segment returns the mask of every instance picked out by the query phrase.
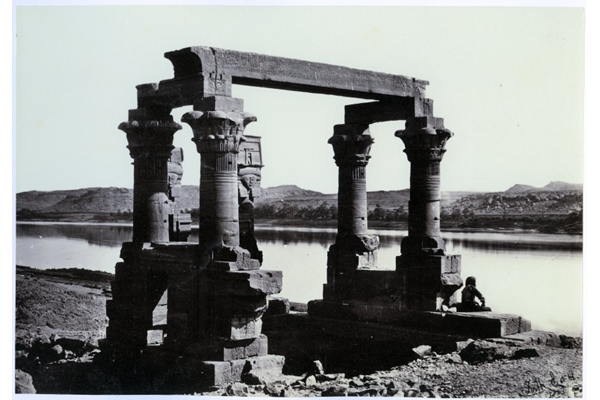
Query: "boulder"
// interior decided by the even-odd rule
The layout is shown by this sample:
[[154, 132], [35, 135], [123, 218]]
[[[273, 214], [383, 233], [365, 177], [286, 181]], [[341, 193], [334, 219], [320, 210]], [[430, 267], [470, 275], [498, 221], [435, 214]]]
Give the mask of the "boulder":
[[341, 385], [335, 385], [325, 389], [322, 393], [322, 397], [341, 397], [348, 396], [349, 390], [347, 386]]
[[470, 364], [477, 364], [487, 362], [491, 362], [500, 359], [506, 359], [510, 358], [514, 355], [515, 349], [510, 347], [505, 344], [492, 342], [483, 340], [476, 340], [463, 349], [459, 354], [462, 359]]
[[459, 352], [460, 352], [464, 349], [469, 345], [475, 341], [472, 339], [467, 339], [469, 340], [456, 342], [456, 351]]
[[567, 348], [571, 349], [576, 348], [581, 348], [582, 346], [582, 339], [580, 338], [576, 338], [564, 335], [559, 335], [560, 343], [563, 348]]
[[458, 364], [462, 364], [463, 362], [462, 358], [461, 357], [458, 353], [450, 353], [452, 354], [447, 354], [445, 357], [445, 361], [448, 363]]
[[239, 397], [247, 396], [248, 392], [248, 386], [243, 383], [239, 382], [235, 382], [227, 386], [226, 390], [225, 388], [225, 393], [230, 396], [234, 396]]
[[318, 360], [314, 360], [307, 371], [306, 376], [317, 375], [322, 375], [325, 373], [324, 370], [322, 363]]
[[512, 359], [516, 359], [527, 358], [538, 357], [540, 356], [537, 350], [533, 348], [522, 348], [524, 349], [519, 349], [515, 351], [514, 356], [513, 354]]
[[15, 393], [30, 394], [36, 394], [36, 390], [33, 384], [33, 380], [31, 376], [27, 373], [18, 369], [15, 372]]
[[314, 375], [309, 375], [311, 376], [307, 376], [304, 381], [306, 385], [307, 386], [315, 386], [317, 383], [317, 381]]

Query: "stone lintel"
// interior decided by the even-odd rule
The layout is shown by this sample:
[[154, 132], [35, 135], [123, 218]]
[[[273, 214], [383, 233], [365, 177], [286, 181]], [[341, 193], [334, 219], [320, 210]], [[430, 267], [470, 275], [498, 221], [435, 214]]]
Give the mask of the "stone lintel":
[[408, 329], [431, 331], [441, 334], [458, 335], [474, 338], [496, 338], [523, 332], [531, 331], [531, 322], [517, 315], [509, 314], [498, 314], [489, 312], [459, 313], [448, 313], [429, 311], [417, 311], [402, 309], [402, 305], [397, 303], [390, 304], [355, 301], [349, 301], [344, 303], [316, 300], [308, 303], [308, 311], [310, 316], [338, 319], [351, 320], [359, 322], [374, 322], [385, 325], [398, 326]]
[[242, 112], [244, 107], [244, 103], [243, 99], [229, 97], [227, 96], [216, 95], [218, 96], [213, 96], [200, 98], [195, 100], [193, 105], [195, 110], [202, 111], [235, 111]]
[[429, 116], [433, 116], [433, 100], [431, 99], [416, 97], [399, 97], [392, 100], [386, 100], [375, 102], [355, 104], [345, 106], [345, 124], [358, 124], [362, 123], [369, 124], [380, 122], [403, 120], [416, 117]]
[[194, 78], [205, 83], [202, 93], [195, 98], [210, 96], [219, 90], [219, 81], [231, 79], [231, 83], [236, 84], [358, 98], [374, 99], [378, 100], [399, 97], [423, 97], [428, 82], [404, 76], [349, 68], [340, 66], [258, 54], [198, 46], [165, 53], [165, 57], [171, 61], [174, 67], [174, 80], [161, 82], [158, 91], [163, 90], [163, 86], [170, 86], [188, 78]]

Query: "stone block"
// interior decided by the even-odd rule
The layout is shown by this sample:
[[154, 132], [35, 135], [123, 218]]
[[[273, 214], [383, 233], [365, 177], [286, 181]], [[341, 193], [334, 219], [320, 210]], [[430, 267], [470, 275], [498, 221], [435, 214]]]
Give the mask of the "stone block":
[[238, 341], [239, 340], [256, 339], [261, 335], [262, 327], [262, 320], [258, 319], [239, 317], [234, 317], [232, 318], [218, 318], [215, 320], [216, 336], [221, 339]]
[[211, 385], [221, 385], [234, 382], [242, 382], [244, 374], [252, 373], [256, 375], [276, 377], [281, 377], [282, 371], [285, 361], [284, 356], [270, 355], [252, 357], [245, 359], [226, 361], [206, 361], [200, 362], [198, 366], [191, 362], [189, 367], [200, 372], [200, 378], [204, 384]]
[[240, 270], [244, 271], [249, 270], [258, 270], [260, 267], [260, 261], [256, 259], [253, 259], [249, 251], [238, 246], [233, 247], [223, 246], [213, 252], [213, 261], [209, 264], [209, 268], [224, 271], [235, 271]]
[[214, 285], [212, 289], [214, 295], [221, 296], [230, 296], [232, 295], [245, 296], [270, 295], [280, 293], [282, 286], [282, 271], [253, 270], [255, 271], [210, 271], [209, 276]]
[[[200, 374], [200, 380], [207, 385], [221, 385], [233, 382], [240, 382], [246, 362], [246, 360], [233, 360], [231, 361], [207, 361], [201, 362], [197, 369]], [[191, 365], [191, 367], [196, 367], [195, 365]]]
[[158, 346], [163, 344], [164, 340], [164, 333], [162, 329], [152, 329], [147, 331], [147, 344], [150, 346]]
[[229, 97], [227, 96], [214, 96], [210, 97], [205, 97], [199, 98], [194, 101], [194, 110], [203, 111], [212, 111], [216, 110], [221, 111], [243, 111], [244, 105], [243, 99]]
[[268, 308], [266, 314], [271, 315], [275, 315], [286, 314], [290, 312], [291, 307], [290, 302], [287, 298], [275, 297], [268, 297]]
[[417, 268], [430, 268], [435, 270], [439, 273], [456, 273], [460, 274], [461, 270], [461, 255], [426, 255], [418, 257], [404, 256], [400, 256], [396, 258], [396, 265], [398, 270]]
[[[248, 341], [235, 341], [223, 342], [222, 355], [222, 360], [224, 361], [244, 359], [251, 357], [264, 356], [268, 354], [268, 339], [265, 335], [261, 335], [259, 338]], [[241, 345], [240, 343], [245, 343]]]

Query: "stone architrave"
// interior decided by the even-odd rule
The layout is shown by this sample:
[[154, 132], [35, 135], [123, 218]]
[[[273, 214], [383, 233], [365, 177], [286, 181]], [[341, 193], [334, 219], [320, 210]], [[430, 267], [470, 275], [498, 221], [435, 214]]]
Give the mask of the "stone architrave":
[[370, 158], [369, 153], [373, 140], [366, 124], [343, 124], [334, 126], [334, 135], [328, 140], [334, 150], [334, 158], [339, 169], [338, 204], [338, 231], [335, 244], [330, 247], [328, 254], [328, 279], [324, 291], [324, 300], [338, 300], [351, 295], [349, 288], [357, 286], [359, 282], [354, 282], [354, 271], [361, 269], [372, 269], [377, 267], [377, 251], [379, 243], [378, 237], [367, 233], [368, 226], [367, 217], [366, 167]]
[[444, 242], [441, 237], [440, 224], [440, 204], [441, 200], [440, 179], [440, 164], [446, 150], [444, 145], [454, 134], [443, 126], [443, 119], [431, 117], [420, 117], [407, 120], [405, 130], [397, 131], [396, 135], [405, 143], [405, 152], [411, 164], [408, 237], [403, 238], [401, 245], [401, 255], [397, 260], [397, 269], [406, 280], [404, 295], [409, 309], [437, 310], [443, 305], [449, 305], [455, 301], [453, 295], [462, 285], [460, 274], [460, 255], [446, 255]]

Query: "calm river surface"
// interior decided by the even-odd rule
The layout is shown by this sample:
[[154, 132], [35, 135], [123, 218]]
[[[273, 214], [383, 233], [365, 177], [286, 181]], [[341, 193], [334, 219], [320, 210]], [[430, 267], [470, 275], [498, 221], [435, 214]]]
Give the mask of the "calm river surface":
[[[583, 308], [582, 285], [583, 273], [582, 236], [521, 233], [448, 232], [443, 234], [449, 254], [462, 254], [462, 278], [472, 275], [476, 276], [479, 290], [486, 296], [486, 302], [495, 312], [519, 314], [532, 321], [533, 328], [580, 336], [583, 329]], [[127, 225], [51, 223], [18, 223], [16, 229], [16, 263], [41, 269], [77, 267], [114, 273], [114, 266], [119, 260], [120, 244], [131, 239], [132, 227]], [[326, 279], [326, 255], [328, 247], [335, 241], [335, 229], [257, 227], [256, 236], [264, 256], [263, 269], [283, 270], [284, 286], [281, 295], [295, 301], [305, 302], [322, 297], [322, 286]], [[400, 241], [407, 231], [372, 231], [380, 236], [379, 264], [382, 269], [395, 269], [395, 256], [400, 255]], [[197, 242], [198, 238], [196, 232], [189, 239]]]

